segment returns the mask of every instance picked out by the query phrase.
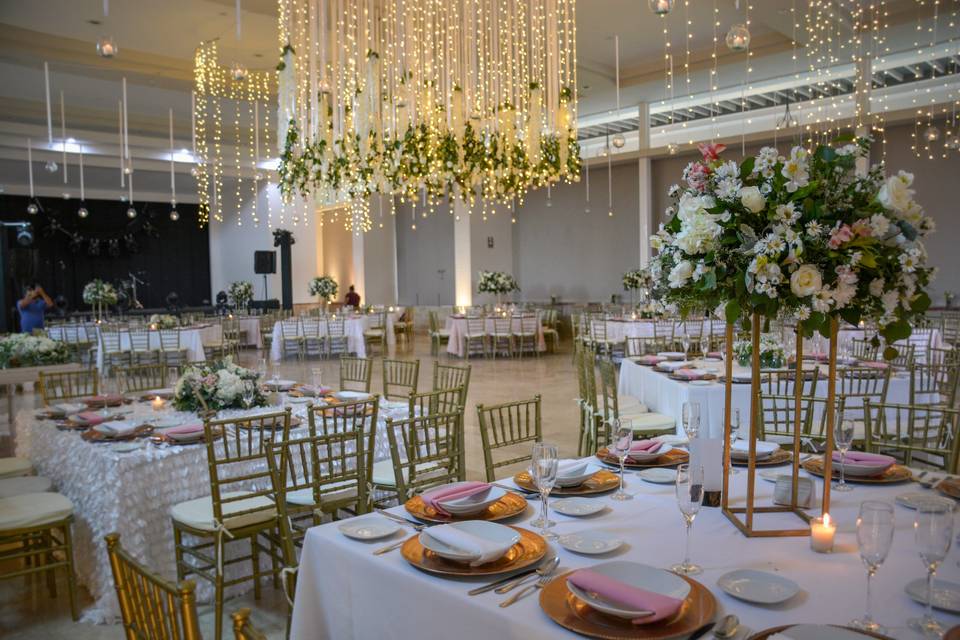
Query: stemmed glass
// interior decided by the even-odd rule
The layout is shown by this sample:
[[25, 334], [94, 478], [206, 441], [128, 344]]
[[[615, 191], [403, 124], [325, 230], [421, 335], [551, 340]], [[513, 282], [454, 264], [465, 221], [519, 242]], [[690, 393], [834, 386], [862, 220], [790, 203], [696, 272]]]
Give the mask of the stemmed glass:
[[683, 332], [681, 336], [681, 344], [683, 348], [684, 355], [684, 359], [687, 358], [691, 342], [691, 337], [687, 332]]
[[533, 447], [532, 462], [532, 475], [534, 483], [540, 492], [541, 500], [541, 512], [539, 518], [532, 521], [531, 525], [540, 528], [540, 535], [548, 539], [554, 539], [557, 535], [547, 532], [548, 528], [555, 526], [555, 522], [548, 519], [548, 496], [556, 481], [559, 459], [558, 449], [556, 445], [544, 443], [535, 443]]
[[851, 491], [854, 487], [845, 482], [845, 457], [853, 441], [855, 421], [853, 415], [847, 412], [838, 415], [835, 423], [834, 432], [834, 442], [841, 455], [840, 464], [840, 469], [841, 473], [839, 482], [833, 488], [833, 490], [842, 492]]
[[311, 383], [314, 387], [316, 393], [319, 393], [320, 389], [322, 389], [322, 378], [323, 370], [320, 368], [311, 368]]
[[861, 503], [857, 523], [857, 538], [860, 556], [867, 569], [866, 607], [864, 617], [850, 621], [850, 626], [867, 631], [885, 633], [886, 629], [872, 618], [871, 591], [871, 579], [885, 560], [890, 550], [894, 534], [895, 519], [893, 506], [889, 503], [869, 500]]
[[619, 490], [610, 498], [617, 501], [631, 500], [633, 496], [624, 491], [625, 461], [629, 453], [633, 437], [633, 431], [631, 421], [625, 420], [614, 419], [610, 421], [611, 441], [611, 451], [617, 456], [620, 466], [620, 477]]
[[684, 520], [686, 532], [684, 556], [682, 563], [672, 566], [671, 570], [676, 573], [688, 575], [699, 575], [703, 569], [690, 561], [690, 543], [691, 531], [694, 520], [702, 505], [703, 495], [703, 468], [699, 466], [694, 467], [689, 464], [684, 464], [679, 466], [677, 470], [676, 489], [677, 503]]
[[243, 383], [241, 399], [244, 408], [249, 410], [252, 406], [255, 398], [255, 386], [256, 384], [253, 380]]
[[[736, 443], [739, 438], [741, 426], [740, 416], [740, 412], [739, 408], [731, 408], [731, 426], [730, 445], [732, 449], [734, 443]], [[739, 470], [731, 464], [730, 469], [730, 475], [735, 475], [739, 473]]]
[[710, 335], [707, 333], [702, 331], [700, 335], [700, 340], [699, 340], [701, 355], [702, 359], [706, 359], [709, 350], [710, 344]]
[[682, 406], [682, 422], [684, 430], [688, 440], [693, 440], [698, 436], [700, 427], [701, 411], [700, 403], [691, 401], [689, 402], [684, 402]]
[[106, 375], [102, 375], [100, 381], [100, 393], [103, 399], [103, 406], [100, 414], [105, 417], [109, 416], [110, 414], [108, 406], [110, 397], [119, 385], [114, 378]]
[[268, 368], [267, 364], [267, 360], [264, 356], [258, 359], [257, 370], [261, 380], [265, 380], [266, 378]]
[[943, 637], [944, 627], [932, 614], [933, 582], [937, 568], [947, 554], [952, 543], [954, 522], [953, 505], [940, 500], [921, 502], [915, 512], [914, 528], [915, 532], [915, 540], [920, 557], [927, 570], [926, 597], [926, 611], [922, 617], [908, 620], [908, 626], [927, 637], [938, 638]]

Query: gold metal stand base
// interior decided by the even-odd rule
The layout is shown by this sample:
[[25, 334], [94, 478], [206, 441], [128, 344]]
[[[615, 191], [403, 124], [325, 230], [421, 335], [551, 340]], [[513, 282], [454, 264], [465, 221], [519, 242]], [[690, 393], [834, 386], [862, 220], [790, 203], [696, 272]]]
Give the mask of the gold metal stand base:
[[[802, 529], [786, 529], [764, 530], [754, 529], [752, 522], [749, 527], [737, 514], [746, 514], [748, 510], [744, 507], [723, 507], [723, 513], [737, 528], [745, 537], [801, 537], [810, 535], [809, 526]], [[788, 506], [769, 506], [767, 507], [753, 507], [752, 514], [765, 513], [793, 513], [807, 524], [814, 517], [800, 509]]]

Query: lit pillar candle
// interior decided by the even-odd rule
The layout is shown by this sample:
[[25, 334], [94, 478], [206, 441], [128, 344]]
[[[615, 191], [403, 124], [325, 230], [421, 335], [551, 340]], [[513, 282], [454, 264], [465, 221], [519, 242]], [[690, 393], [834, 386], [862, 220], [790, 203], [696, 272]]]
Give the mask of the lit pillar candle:
[[815, 551], [821, 553], [827, 553], [832, 552], [835, 538], [836, 526], [827, 512], [821, 518], [814, 518], [810, 521], [811, 533], [811, 548]]
[[151, 406], [154, 411], [162, 411], [164, 407], [164, 400], [160, 396], [156, 396], [151, 402]]

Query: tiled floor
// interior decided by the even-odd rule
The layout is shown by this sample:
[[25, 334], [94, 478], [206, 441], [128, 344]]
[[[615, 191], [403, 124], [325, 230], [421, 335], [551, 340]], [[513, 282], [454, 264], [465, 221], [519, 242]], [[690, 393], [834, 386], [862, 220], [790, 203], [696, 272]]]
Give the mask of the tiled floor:
[[[465, 420], [468, 476], [480, 479], [484, 468], [475, 408], [478, 403], [493, 404], [541, 395], [544, 439], [558, 443], [563, 456], [576, 455], [578, 416], [574, 400], [577, 395], [577, 386], [569, 349], [557, 353], [519, 359], [471, 359], [472, 371]], [[29, 585], [21, 578], [0, 582], [0, 638], [21, 640], [27, 638], [56, 640], [63, 639], [78, 640], [123, 638], [121, 627], [75, 623], [71, 621], [63, 587], [57, 600], [50, 599], [42, 582], [36, 579]], [[283, 638], [286, 605], [280, 592], [265, 587], [262, 601], [254, 601], [252, 594], [226, 602], [227, 612], [246, 606], [254, 608], [253, 619], [273, 638]], [[285, 378], [309, 381], [312, 367], [323, 369], [325, 384], [335, 384], [338, 379], [338, 361], [309, 360], [302, 362], [291, 360], [281, 364], [281, 375]], [[424, 336], [418, 336], [413, 350], [400, 349], [395, 358], [421, 358], [420, 390], [430, 388], [434, 357], [430, 356], [428, 342]], [[201, 624], [205, 637], [213, 638], [213, 606], [200, 606]], [[4, 418], [0, 418], [0, 455], [10, 455], [10, 445]], [[33, 407], [37, 401], [33, 393], [28, 390], [15, 396], [16, 407]], [[242, 353], [241, 363], [254, 366], [259, 355], [252, 350]], [[378, 364], [374, 371], [374, 391], [380, 391], [381, 370]], [[441, 361], [464, 362], [443, 353]], [[227, 622], [224, 637], [233, 637]], [[90, 600], [82, 595], [83, 603]]]

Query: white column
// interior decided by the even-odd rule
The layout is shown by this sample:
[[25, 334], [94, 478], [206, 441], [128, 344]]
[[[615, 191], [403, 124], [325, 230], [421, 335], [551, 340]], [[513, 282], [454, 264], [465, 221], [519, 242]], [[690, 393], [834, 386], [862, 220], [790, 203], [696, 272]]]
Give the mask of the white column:
[[469, 208], [457, 197], [454, 201], [454, 265], [455, 305], [460, 306], [472, 306], [472, 274], [471, 251], [471, 224]]
[[[872, 86], [872, 59], [866, 55], [856, 62], [855, 111], [855, 134], [859, 137], [866, 137], [869, 133], [868, 125], [870, 117], [870, 98]], [[856, 176], [866, 176], [869, 170], [870, 159], [866, 156], [857, 157], [855, 168]]]
[[650, 157], [643, 154], [650, 148], [649, 111], [648, 103], [643, 102], [638, 105], [637, 110], [639, 122], [638, 135], [638, 141], [640, 156], [638, 160], [638, 183], [639, 195], [638, 199], [639, 231], [639, 258], [640, 266], [646, 266], [650, 259], [650, 239], [653, 223], [652, 174], [652, 162]]

